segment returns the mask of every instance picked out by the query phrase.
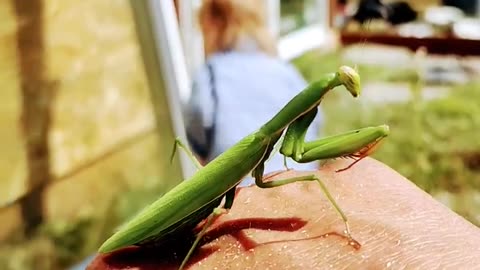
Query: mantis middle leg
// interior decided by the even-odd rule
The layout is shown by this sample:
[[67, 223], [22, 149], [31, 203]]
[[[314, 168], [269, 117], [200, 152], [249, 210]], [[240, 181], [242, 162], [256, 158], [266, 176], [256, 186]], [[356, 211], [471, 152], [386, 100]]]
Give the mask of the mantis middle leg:
[[329, 201], [340, 216], [344, 223], [345, 227], [345, 233], [349, 239], [349, 243], [356, 243], [356, 242], [351, 235], [351, 233], [347, 217], [341, 208], [333, 197], [328, 189], [324, 183], [315, 175], [308, 175], [290, 178], [283, 179], [267, 182], [263, 182], [263, 173], [264, 165], [262, 164], [256, 168], [254, 172], [255, 180], [256, 185], [261, 188], [271, 188], [280, 186], [296, 182], [305, 181], [316, 181], [320, 186], [323, 192]]
[[174, 146], [170, 157], [170, 162], [172, 162], [177, 150], [177, 148], [181, 148], [187, 155], [193, 163], [197, 169], [197, 170], [203, 168], [203, 167], [199, 161], [195, 156], [188, 146], [182, 142], [180, 138], [177, 137], [175, 140]]

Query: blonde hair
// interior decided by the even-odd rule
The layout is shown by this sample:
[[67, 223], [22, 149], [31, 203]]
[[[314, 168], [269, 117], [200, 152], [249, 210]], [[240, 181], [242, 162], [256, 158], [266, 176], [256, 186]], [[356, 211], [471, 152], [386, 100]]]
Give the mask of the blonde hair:
[[264, 0], [204, 0], [199, 12], [199, 23], [203, 34], [205, 54], [208, 56], [213, 53], [234, 49], [238, 42], [240, 37], [245, 36], [253, 39], [260, 50], [268, 54], [273, 55], [277, 55], [276, 45], [274, 39], [268, 31], [265, 20], [265, 11]]

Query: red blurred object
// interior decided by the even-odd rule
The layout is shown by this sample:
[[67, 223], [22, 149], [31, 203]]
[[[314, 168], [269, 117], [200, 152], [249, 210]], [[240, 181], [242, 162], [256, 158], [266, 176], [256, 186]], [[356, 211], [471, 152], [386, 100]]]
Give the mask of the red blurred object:
[[462, 56], [471, 55], [480, 55], [480, 40], [461, 39], [453, 37], [433, 37], [425, 38], [401, 37], [396, 35], [386, 34], [349, 33], [343, 31], [340, 35], [341, 44], [348, 45], [358, 43], [363, 43], [367, 42], [387, 45], [402, 46], [414, 51], [421, 47], [425, 47], [430, 54], [453, 54]]

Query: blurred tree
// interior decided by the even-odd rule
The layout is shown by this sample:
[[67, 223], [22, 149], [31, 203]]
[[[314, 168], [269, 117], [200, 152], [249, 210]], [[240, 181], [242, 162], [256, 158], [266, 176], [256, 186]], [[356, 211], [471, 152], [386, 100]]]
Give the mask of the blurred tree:
[[19, 68], [19, 75], [21, 84], [22, 106], [21, 124], [23, 129], [28, 170], [28, 183], [26, 189], [29, 193], [21, 200], [22, 216], [24, 220], [25, 235], [30, 235], [43, 221], [43, 187], [50, 180], [51, 176], [49, 157], [48, 135], [51, 117], [50, 113], [53, 99], [53, 84], [45, 79], [44, 42], [43, 37], [43, 0], [12, 0], [18, 22], [17, 43], [17, 56]]

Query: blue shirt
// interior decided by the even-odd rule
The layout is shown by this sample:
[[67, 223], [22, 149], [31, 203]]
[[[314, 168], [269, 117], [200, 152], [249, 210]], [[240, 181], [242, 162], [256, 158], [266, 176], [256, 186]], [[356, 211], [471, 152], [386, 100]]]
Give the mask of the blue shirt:
[[[213, 141], [205, 160], [210, 161], [232, 146], [247, 135], [257, 130], [283, 108], [287, 102], [306, 87], [307, 83], [291, 64], [257, 51], [229, 51], [229, 52], [213, 54], [208, 60], [213, 76], [213, 81], [207, 64], [203, 66], [194, 78], [192, 93], [186, 112], [186, 128], [191, 145], [199, 151], [206, 150], [201, 148], [208, 147], [208, 137], [213, 135]], [[281, 170], [285, 168], [283, 164], [283, 156], [277, 152], [265, 163], [265, 173]], [[320, 127], [323, 116], [320, 110], [306, 135], [307, 142], [319, 138]], [[288, 167], [300, 170], [315, 170], [319, 167], [317, 163], [299, 164], [289, 160]], [[241, 184], [245, 185], [251, 183], [252, 179], [247, 179]], [[212, 82], [216, 92], [212, 94]], [[211, 132], [206, 132], [214, 126]]]

